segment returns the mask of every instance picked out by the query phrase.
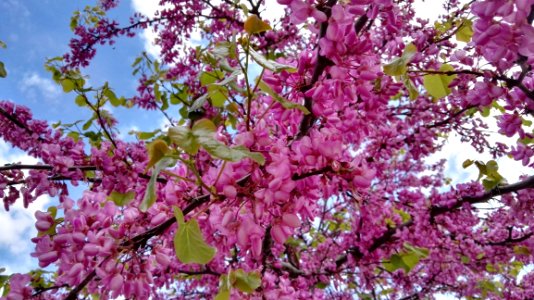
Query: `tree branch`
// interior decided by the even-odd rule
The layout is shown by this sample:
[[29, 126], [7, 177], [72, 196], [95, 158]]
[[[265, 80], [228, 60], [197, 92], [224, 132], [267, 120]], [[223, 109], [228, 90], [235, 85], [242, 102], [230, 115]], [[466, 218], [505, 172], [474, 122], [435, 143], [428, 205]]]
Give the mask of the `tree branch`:
[[534, 176], [530, 176], [523, 180], [516, 183], [503, 186], [498, 186], [490, 190], [479, 196], [467, 196], [460, 198], [457, 202], [450, 206], [432, 206], [430, 210], [431, 220], [437, 216], [451, 211], [459, 208], [466, 203], [472, 204], [481, 203], [486, 201], [494, 197], [523, 190], [523, 189], [534, 188]]
[[[312, 76], [310, 83], [307, 84], [300, 88], [300, 92], [304, 93], [311, 89], [319, 79], [326, 67], [334, 63], [330, 60], [324, 56], [320, 55], [320, 46], [318, 46], [317, 53], [317, 60]], [[317, 118], [313, 113], [313, 99], [310, 97], [305, 97], [304, 105], [310, 113], [304, 116], [300, 124], [299, 131], [296, 137], [297, 140], [301, 138], [307, 134], [309, 130], [313, 125]], [[331, 9], [337, 2], [337, 0], [329, 0], [320, 10], [327, 15], [327, 21], [321, 23], [320, 32], [318, 39], [319, 40], [325, 36], [328, 26], [328, 20], [331, 15]]]

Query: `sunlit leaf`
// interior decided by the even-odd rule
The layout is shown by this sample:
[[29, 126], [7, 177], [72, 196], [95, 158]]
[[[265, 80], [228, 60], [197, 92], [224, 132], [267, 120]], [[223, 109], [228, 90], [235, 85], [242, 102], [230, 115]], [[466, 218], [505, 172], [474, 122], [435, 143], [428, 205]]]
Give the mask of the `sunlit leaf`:
[[[451, 93], [449, 86], [452, 81], [456, 78], [456, 75], [438, 74], [428, 74], [423, 77], [423, 83], [426, 90], [433, 98], [438, 99], [446, 96]], [[443, 72], [455, 71], [453, 67], [447, 64], [443, 64], [438, 71]]]
[[129, 191], [126, 193], [120, 193], [116, 191], [113, 191], [108, 197], [108, 199], [112, 201], [118, 206], [122, 206], [126, 205], [130, 202], [135, 198], [135, 192], [133, 191]]
[[384, 65], [384, 74], [392, 76], [398, 76], [406, 74], [407, 70], [407, 65], [415, 55], [417, 52], [417, 47], [413, 44], [408, 44], [405, 48], [401, 57], [396, 58], [388, 64]]
[[269, 60], [262, 55], [251, 48], [250, 47], [249, 52], [249, 53], [254, 60], [260, 65], [263, 67], [268, 69], [274, 72], [279, 72], [283, 70], [285, 70], [291, 72], [295, 72], [296, 68], [295, 67], [279, 63], [275, 61], [271, 60]]
[[529, 248], [525, 246], [523, 246], [517, 245], [519, 246], [514, 246], [514, 248], [513, 249], [515, 254], [520, 255], [530, 255], [531, 253]]
[[74, 81], [68, 78], [64, 78], [66, 79], [61, 80], [61, 85], [63, 89], [63, 91], [67, 93], [75, 89], [75, 85]]
[[[176, 217], [178, 221], [178, 227], [174, 239], [174, 247], [177, 258], [183, 263], [187, 264], [191, 263], [206, 264], [212, 260], [216, 253], [216, 249], [208, 245], [205, 241], [197, 221], [194, 218], [184, 223], [183, 214], [180, 210], [182, 220], [179, 220], [180, 216], [178, 214]], [[175, 209], [176, 213], [179, 209]]]
[[261, 153], [253, 152], [242, 146], [233, 147], [231, 148], [217, 140], [215, 138], [216, 127], [213, 122], [207, 119], [202, 119], [195, 123], [192, 129], [193, 136], [204, 149], [211, 155], [224, 160], [236, 162], [245, 158], [249, 158], [262, 165], [265, 163], [265, 158]]
[[156, 191], [156, 185], [158, 176], [161, 171], [166, 168], [175, 164], [175, 160], [169, 157], [165, 157], [158, 161], [152, 171], [152, 174], [145, 191], [145, 194], [139, 208], [142, 212], [146, 212], [155, 202], [157, 198]]
[[232, 272], [231, 275], [233, 283], [233, 286], [243, 292], [249, 293], [253, 293], [255, 290], [261, 286], [261, 275], [257, 272], [252, 272], [246, 273], [243, 269], [239, 269]]
[[4, 63], [0, 61], [0, 76], [1, 78], [5, 78], [7, 75], [7, 71], [6, 71]]
[[189, 128], [182, 126], [177, 126], [175, 127], [171, 127], [168, 131], [168, 135], [172, 142], [174, 142], [177, 146], [181, 148], [189, 154], [194, 155], [198, 152], [200, 146], [195, 137]]
[[292, 102], [284, 98], [277, 93], [267, 84], [263, 81], [260, 81], [258, 84], [259, 89], [271, 96], [274, 100], [280, 103], [284, 108], [291, 109], [297, 109], [301, 110], [304, 114], [309, 114], [310, 112], [305, 106]]
[[149, 162], [147, 163], [146, 170], [150, 169], [153, 166], [165, 156], [170, 150], [166, 142], [160, 139], [157, 139], [151, 143], [147, 146], [148, 150]]
[[461, 41], [466, 43], [470, 42], [473, 35], [473, 31], [472, 28], [473, 23], [471, 20], [467, 19], [463, 19], [462, 23], [457, 31], [455, 36], [458, 41]]
[[251, 14], [244, 23], [244, 28], [247, 33], [251, 35], [254, 34], [259, 33], [270, 30], [272, 29], [270, 25], [267, 23], [261, 20], [257, 15], [253, 14]]

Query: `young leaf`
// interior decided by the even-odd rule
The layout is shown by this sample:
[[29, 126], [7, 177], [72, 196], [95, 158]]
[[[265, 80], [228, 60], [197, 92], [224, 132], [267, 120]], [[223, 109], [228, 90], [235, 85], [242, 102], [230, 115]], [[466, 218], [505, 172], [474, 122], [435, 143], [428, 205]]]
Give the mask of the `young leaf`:
[[262, 55], [251, 48], [250, 47], [249, 52], [249, 53], [254, 60], [260, 65], [263, 67], [268, 69], [274, 72], [279, 72], [283, 70], [285, 70], [289, 72], [295, 72], [296, 68], [293, 67], [288, 65], [282, 64], [272, 60], [269, 60]]
[[157, 183], [157, 178], [159, 174], [163, 169], [175, 164], [175, 160], [169, 157], [165, 157], [158, 161], [153, 169], [152, 174], [146, 189], [145, 194], [139, 208], [142, 212], [146, 212], [155, 202], [157, 197], [155, 189], [156, 181]]
[[205, 241], [201, 231], [197, 222], [194, 218], [186, 222], [179, 222], [177, 231], [174, 238], [174, 247], [177, 258], [183, 263], [187, 264], [191, 263], [206, 264], [212, 260], [216, 253], [216, 249], [208, 245]]
[[407, 70], [407, 65], [413, 57], [417, 52], [417, 47], [410, 43], [405, 48], [401, 57], [398, 57], [388, 64], [384, 65], [384, 74], [392, 76], [400, 76], [406, 74]]
[[402, 258], [399, 254], [394, 254], [390, 257], [389, 262], [382, 262], [383, 266], [387, 271], [392, 272], [402, 268], [402, 269], [406, 270], [408, 267], [404, 262]]
[[4, 63], [0, 61], [0, 76], [1, 78], [5, 78], [7, 75], [7, 71], [6, 71]]
[[117, 206], [122, 206], [126, 205], [130, 202], [135, 198], [135, 192], [133, 191], [129, 191], [126, 193], [120, 193], [116, 191], [114, 191], [108, 196], [108, 200], [110, 200], [114, 202]]
[[148, 151], [149, 161], [146, 167], [146, 170], [150, 169], [153, 166], [165, 156], [165, 154], [169, 152], [170, 150], [165, 141], [161, 140], [162, 139], [157, 139], [148, 145]]
[[297, 109], [301, 110], [304, 114], [309, 114], [310, 112], [305, 106], [289, 101], [281, 96], [277, 93], [267, 84], [263, 81], [258, 82], [258, 86], [261, 90], [269, 95], [275, 100], [281, 104], [284, 108], [291, 109]]
[[[452, 81], [456, 78], [456, 75], [436, 74], [428, 74], [423, 77], [423, 82], [424, 86], [427, 91], [433, 98], [438, 99], [446, 96], [451, 93], [449, 86]], [[447, 64], [443, 64], [438, 71], [443, 72], [454, 71], [453, 67]]]
[[64, 92], [68, 93], [69, 92], [75, 89], [75, 85], [74, 81], [68, 78], [64, 78], [66, 79], [61, 80], [61, 84]]
[[257, 15], [253, 14], [251, 14], [244, 23], [244, 28], [247, 33], [251, 35], [254, 34], [259, 33], [270, 30], [272, 29], [270, 25], [267, 23], [261, 20]]
[[468, 19], [464, 19], [457, 32], [455, 36], [458, 41], [461, 41], [466, 43], [470, 42], [471, 39], [473, 35], [473, 32], [472, 27], [473, 23], [472, 21]]
[[200, 146], [197, 141], [197, 140], [189, 128], [182, 126], [177, 126], [175, 127], [171, 127], [168, 131], [168, 135], [172, 142], [173, 142], [178, 146], [191, 155], [195, 155], [198, 151]]
[[253, 272], [245, 273], [243, 269], [239, 269], [231, 273], [231, 277], [235, 280], [233, 284], [236, 288], [243, 292], [249, 293], [253, 293], [255, 290], [261, 286], [261, 275], [257, 272]]
[[192, 130], [194, 136], [200, 145], [211, 155], [224, 160], [236, 162], [246, 158], [250, 158], [262, 166], [265, 162], [265, 158], [261, 153], [251, 152], [249, 150], [242, 146], [231, 148], [215, 139], [214, 135], [216, 131], [216, 126], [209, 119], [202, 119], [195, 123]]

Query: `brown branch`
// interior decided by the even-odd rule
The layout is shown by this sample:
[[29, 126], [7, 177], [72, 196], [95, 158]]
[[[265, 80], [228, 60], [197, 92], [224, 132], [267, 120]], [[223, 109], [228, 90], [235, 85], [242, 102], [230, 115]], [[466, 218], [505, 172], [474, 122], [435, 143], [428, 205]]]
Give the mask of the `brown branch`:
[[[79, 292], [88, 284], [89, 284], [94, 277], [96, 277], [96, 268], [85, 277], [83, 281], [72, 289], [64, 300], [76, 300]], [[103, 262], [107, 260], [107, 258], [102, 261]]]
[[31, 130], [24, 124], [20, 121], [14, 116], [8, 112], [1, 108], [0, 109], [0, 114], [20, 128], [21, 128], [27, 131], [28, 134], [33, 134], [33, 131]]
[[306, 173], [300, 174], [296, 174], [292, 175], [291, 179], [295, 181], [310, 177], [312, 176], [324, 174], [324, 173], [333, 171], [331, 166], [327, 166], [320, 169], [314, 170]]
[[[26, 169], [39, 170], [52, 170], [54, 167], [50, 165], [38, 165], [18, 164], [6, 164], [8, 165], [0, 166], [0, 172], [2, 171], [13, 170], [22, 170]], [[98, 167], [92, 166], [74, 166], [67, 169], [70, 171], [80, 170], [85, 171], [96, 171]]]
[[[311, 81], [307, 84], [300, 88], [300, 92], [304, 93], [311, 89], [319, 79], [326, 67], [333, 64], [333, 62], [324, 56], [320, 55], [320, 46], [318, 46], [317, 53], [317, 60], [312, 76]], [[318, 118], [313, 114], [313, 100], [309, 97], [305, 97], [304, 105], [310, 113], [306, 115], [304, 115], [301, 121], [298, 134], [296, 136], [297, 140], [305, 136]], [[329, 0], [325, 5], [320, 8], [321, 11], [327, 15], [327, 21], [321, 23], [320, 32], [318, 39], [319, 40], [325, 36], [328, 26], [328, 19], [331, 15], [331, 9], [337, 2], [337, 0]]]
[[[54, 167], [50, 165], [39, 165], [17, 164], [8, 164], [0, 167], [0, 172], [4, 171], [15, 170], [47, 170], [49, 171], [54, 169]], [[77, 166], [69, 167], [67, 171], [74, 171], [79, 170], [84, 171], [99, 171], [100, 169], [95, 166], [88, 165], [86, 166]], [[72, 178], [67, 176], [59, 175], [56, 174], [49, 177], [49, 180], [72, 180]], [[12, 181], [7, 183], [7, 185], [13, 185], [26, 183], [26, 180], [20, 180], [18, 181]], [[138, 173], [138, 177], [145, 179], [150, 179], [150, 175], [142, 173]], [[92, 182], [98, 182], [102, 180], [97, 178], [86, 178], [87, 181]], [[161, 177], [157, 177], [157, 182], [162, 183], [166, 183], [167, 179]]]
[[433, 219], [437, 216], [454, 210], [459, 208], [466, 203], [472, 204], [481, 203], [486, 201], [494, 197], [523, 190], [523, 189], [534, 188], [534, 176], [530, 176], [523, 180], [516, 183], [503, 186], [498, 186], [490, 190], [479, 196], [468, 196], [462, 197], [456, 202], [452, 205], [448, 206], [431, 206], [430, 213], [431, 219]]
[[[485, 202], [493, 197], [515, 192], [525, 189], [534, 188], [534, 176], [530, 176], [524, 180], [516, 183], [495, 188], [479, 196], [466, 196], [461, 198], [456, 203], [449, 207], [433, 206], [430, 210], [430, 215], [432, 219], [439, 215], [449, 212], [461, 207], [466, 203], [472, 204]], [[400, 229], [411, 226], [414, 222], [411, 220], [395, 228], [391, 228], [386, 231], [374, 241], [368, 249], [368, 252], [372, 252], [378, 249], [388, 242], [390, 242], [396, 232]], [[351, 254], [354, 258], [359, 259], [363, 258], [363, 252], [357, 247], [351, 247], [343, 254], [336, 259], [336, 266], [339, 267], [348, 261], [347, 255]], [[511, 237], [504, 241], [504, 242], [509, 243], [511, 242], [516, 243], [524, 241], [531, 237], [534, 233], [530, 233], [520, 238], [512, 239]], [[494, 242], [488, 245], [498, 245], [503, 242]]]
[[468, 110], [477, 106], [468, 106], [464, 108], [453, 114], [447, 118], [441, 121], [431, 124], [424, 126], [429, 129], [431, 128], [440, 127], [449, 123], [451, 120], [456, 118], [461, 115]]
[[534, 235], [534, 232], [530, 232], [532, 233], [529, 233], [517, 238], [513, 238], [510, 236], [505, 240], [497, 242], [490, 242], [486, 243], [486, 245], [495, 246], [504, 246], [508, 244], [512, 244], [519, 243], [525, 241]]

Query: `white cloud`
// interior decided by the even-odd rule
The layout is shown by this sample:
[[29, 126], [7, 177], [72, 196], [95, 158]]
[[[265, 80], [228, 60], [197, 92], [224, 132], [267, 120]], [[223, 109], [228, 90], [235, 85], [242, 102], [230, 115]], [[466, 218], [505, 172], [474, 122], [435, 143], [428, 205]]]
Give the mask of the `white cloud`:
[[50, 79], [41, 76], [35, 72], [30, 73], [26, 73], [22, 79], [19, 85], [19, 89], [28, 97], [32, 98], [36, 100], [44, 98], [52, 102], [58, 102], [58, 99], [62, 92], [58, 85]]
[[[467, 182], [471, 180], [476, 180], [478, 176], [478, 170], [474, 165], [466, 169], [462, 169], [462, 163], [467, 159], [484, 161], [485, 163], [494, 158], [488, 153], [479, 153], [473, 149], [469, 142], [462, 142], [459, 136], [455, 134], [451, 134], [442, 150], [429, 158], [426, 162], [436, 162], [441, 159], [447, 159], [446, 165], [445, 174], [452, 179], [453, 184]], [[518, 181], [520, 176], [525, 175], [531, 175], [531, 168], [525, 167], [520, 162], [506, 156], [496, 159], [499, 166], [499, 172], [510, 184]], [[486, 132], [489, 133], [488, 141], [491, 146], [496, 146], [496, 143], [499, 142], [510, 146], [516, 144], [517, 136], [509, 138], [498, 133], [498, 129], [495, 114], [493, 114], [483, 119], [489, 127]]]
[[[34, 251], [34, 244], [30, 241], [31, 237], [36, 236], [35, 219], [34, 215], [37, 210], [44, 210], [51, 200], [48, 196], [41, 196], [32, 203], [27, 209], [23, 207], [21, 198], [11, 207], [9, 212], [4, 210], [2, 202], [0, 206], [0, 224], [2, 224], [2, 234], [0, 234], [0, 267], [5, 267], [7, 275], [14, 272], [26, 272], [37, 267], [37, 260], [30, 257], [30, 253]], [[23, 152], [11, 149], [9, 145], [3, 141], [0, 141], [0, 165], [17, 162], [28, 164], [36, 164], [38, 160], [23, 153]]]

